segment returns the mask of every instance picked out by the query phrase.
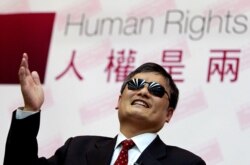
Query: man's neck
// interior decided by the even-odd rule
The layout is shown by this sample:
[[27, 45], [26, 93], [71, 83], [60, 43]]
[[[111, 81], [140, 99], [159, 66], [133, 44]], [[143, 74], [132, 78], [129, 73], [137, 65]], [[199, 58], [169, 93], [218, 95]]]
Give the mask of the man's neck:
[[125, 126], [120, 126], [120, 132], [125, 136], [127, 137], [125, 138], [131, 138], [138, 135], [146, 133], [155, 133], [157, 132], [148, 129], [144, 129], [138, 128], [134, 126], [129, 126], [131, 127]]

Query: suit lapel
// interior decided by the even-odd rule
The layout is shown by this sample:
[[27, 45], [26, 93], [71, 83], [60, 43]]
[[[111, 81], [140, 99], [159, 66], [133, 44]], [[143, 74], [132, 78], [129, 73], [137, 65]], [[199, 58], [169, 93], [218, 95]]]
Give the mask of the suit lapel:
[[146, 148], [136, 162], [141, 165], [159, 165], [162, 163], [158, 160], [161, 158], [166, 156], [166, 146], [159, 137], [158, 135], [155, 140]]
[[[94, 147], [87, 152], [87, 157], [86, 155], [87, 163], [89, 165], [109, 165], [114, 151], [114, 145], [115, 147], [117, 136], [109, 141], [101, 142], [96, 143]], [[136, 162], [137, 162], [138, 165], [161, 165], [161, 163], [159, 159], [166, 156], [166, 146], [159, 137], [158, 135], [155, 140], [145, 149]]]
[[113, 154], [115, 143], [116, 145], [116, 138], [114, 138], [109, 141], [101, 142], [97, 142], [94, 147], [87, 152], [87, 159], [88, 165], [109, 165]]

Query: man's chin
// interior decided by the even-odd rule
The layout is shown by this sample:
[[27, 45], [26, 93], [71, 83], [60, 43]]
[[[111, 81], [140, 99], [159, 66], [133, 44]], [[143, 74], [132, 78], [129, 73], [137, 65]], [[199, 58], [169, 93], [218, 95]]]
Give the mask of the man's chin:
[[128, 115], [131, 120], [142, 121], [143, 121], [147, 120], [147, 116], [145, 112], [145, 109], [134, 109], [128, 114], [130, 115]]

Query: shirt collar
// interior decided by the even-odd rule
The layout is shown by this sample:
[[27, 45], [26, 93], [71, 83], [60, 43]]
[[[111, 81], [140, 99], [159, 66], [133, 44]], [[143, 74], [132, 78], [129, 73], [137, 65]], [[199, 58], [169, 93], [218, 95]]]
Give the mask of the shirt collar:
[[[150, 143], [156, 138], [157, 134], [155, 133], [145, 133], [138, 135], [131, 138], [134, 142], [136, 146], [139, 150], [141, 152], [143, 152]], [[122, 141], [126, 139], [128, 139], [121, 133], [119, 133], [117, 139], [115, 147], [116, 149]]]

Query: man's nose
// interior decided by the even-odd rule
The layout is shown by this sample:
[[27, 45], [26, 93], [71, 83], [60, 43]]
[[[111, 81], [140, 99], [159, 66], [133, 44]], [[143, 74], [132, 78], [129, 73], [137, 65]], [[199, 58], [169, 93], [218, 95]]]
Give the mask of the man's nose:
[[144, 84], [144, 87], [139, 90], [138, 89], [138, 94], [143, 96], [147, 96], [147, 98], [150, 94], [148, 90], [148, 84]]

